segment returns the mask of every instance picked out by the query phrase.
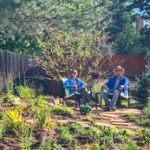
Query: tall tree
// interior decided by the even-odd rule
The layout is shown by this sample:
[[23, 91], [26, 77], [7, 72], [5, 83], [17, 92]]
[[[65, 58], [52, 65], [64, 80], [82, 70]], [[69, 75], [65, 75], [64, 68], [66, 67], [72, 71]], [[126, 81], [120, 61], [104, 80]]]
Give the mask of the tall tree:
[[134, 23], [134, 14], [133, 10], [128, 8], [130, 3], [130, 0], [129, 1], [123, 0], [112, 0], [112, 4], [110, 6], [110, 13], [112, 20], [110, 24], [108, 26], [107, 30], [110, 40], [113, 44], [112, 48], [114, 53], [117, 54], [137, 54], [141, 53], [140, 48], [140, 46], [138, 40], [138, 35], [136, 32], [136, 27]]
[[74, 0], [43, 0], [5, 0], [7, 1], [0, 0], [0, 6], [1, 10], [0, 17], [1, 18], [0, 25], [0, 48], [7, 49], [15, 51], [19, 51], [27, 53], [38, 53], [42, 50], [43, 46], [42, 46], [46, 38], [48, 38], [49, 31], [51, 32], [60, 31], [64, 31], [68, 33], [72, 32], [76, 32], [80, 30], [84, 31], [86, 30], [97, 29], [103, 31], [106, 26], [109, 19], [107, 12], [107, 6], [110, 2], [109, 0], [103, 1], [105, 0], [99, 0], [96, 2], [92, 0], [84, 0], [80, 1]]

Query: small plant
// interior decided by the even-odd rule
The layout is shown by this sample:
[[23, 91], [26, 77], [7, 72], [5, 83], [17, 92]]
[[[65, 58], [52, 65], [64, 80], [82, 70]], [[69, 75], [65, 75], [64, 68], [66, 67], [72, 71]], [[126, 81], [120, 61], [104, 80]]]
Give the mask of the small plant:
[[32, 142], [31, 144], [31, 139], [27, 137], [22, 137], [21, 140], [20, 146], [21, 150], [31, 150], [31, 146]]
[[146, 116], [150, 118], [150, 98], [149, 96], [148, 101], [144, 109], [144, 112]]
[[61, 146], [56, 143], [56, 141], [52, 140], [51, 142], [50, 140], [46, 142], [43, 147], [42, 150], [64, 150]]
[[92, 111], [92, 107], [90, 105], [86, 104], [84, 106], [84, 104], [80, 106], [80, 111], [81, 115], [86, 115]]
[[6, 110], [4, 113], [3, 118], [5, 124], [8, 129], [13, 130], [17, 128], [19, 126], [23, 124], [23, 120], [22, 117], [21, 112], [18, 112], [20, 111], [13, 109], [15, 110], [11, 109], [10, 110]]
[[5, 126], [3, 121], [1, 119], [0, 122], [0, 138], [1, 140], [5, 131]]
[[141, 143], [143, 144], [150, 145], [150, 131], [146, 129], [142, 130], [140, 130], [137, 132], [137, 136], [138, 136]]
[[124, 150], [140, 150], [140, 149], [135, 142], [131, 141], [127, 143], [123, 149]]
[[73, 123], [68, 123], [68, 125], [67, 126], [72, 134], [79, 134], [79, 135], [84, 133], [85, 131], [85, 129], [81, 124], [72, 122]]
[[[149, 117], [148, 114], [146, 115], [146, 111], [145, 114], [141, 116], [141, 115], [128, 115], [127, 118], [131, 121], [135, 122], [137, 125], [139, 125], [139, 126], [148, 127], [150, 126], [150, 118]], [[145, 110], [144, 110], [145, 111]], [[148, 110], [147, 111], [148, 111]], [[147, 113], [148, 113], [148, 112]]]
[[83, 135], [88, 137], [91, 141], [95, 141], [94, 140], [98, 141], [100, 134], [100, 130], [98, 128], [94, 127], [88, 127], [90, 128], [86, 128], [84, 134]]
[[36, 97], [36, 93], [35, 90], [30, 87], [26, 85], [22, 86], [24, 85], [19, 85], [21, 86], [18, 86], [15, 88], [17, 93], [19, 97], [26, 99], [30, 99]]
[[94, 150], [105, 150], [105, 149], [104, 145], [100, 145], [99, 143], [94, 143], [91, 145], [91, 149]]
[[23, 123], [23, 124], [19, 126], [15, 129], [14, 130], [15, 134], [19, 137], [20, 141], [20, 146], [21, 150], [29, 150], [32, 148], [30, 148], [32, 143], [31, 142], [32, 134], [32, 130], [33, 130], [31, 126], [25, 123]]
[[59, 133], [58, 140], [59, 142], [64, 143], [68, 143], [66, 144], [72, 143], [70, 142], [74, 140], [74, 139], [71, 133], [70, 132], [69, 128], [67, 127], [61, 127], [58, 132]]
[[48, 109], [40, 108], [39, 108], [36, 113], [37, 123], [37, 128], [46, 128], [50, 130], [50, 129], [54, 129], [56, 125], [54, 121], [50, 118], [50, 111]]
[[120, 130], [118, 134], [115, 135], [114, 140], [116, 140], [120, 142], [124, 142], [128, 140], [128, 132], [125, 130]]
[[113, 127], [104, 127], [101, 131], [100, 136], [100, 140], [102, 144], [103, 144], [105, 148], [113, 144], [114, 144], [114, 137], [118, 134], [119, 130], [117, 128]]
[[51, 110], [51, 114], [55, 115], [66, 116], [70, 117], [74, 117], [75, 113], [76, 112], [72, 111], [74, 110], [66, 106], [54, 106]]
[[44, 97], [45, 96], [40, 96], [36, 98], [34, 105], [39, 108], [43, 108], [48, 107], [47, 102]]

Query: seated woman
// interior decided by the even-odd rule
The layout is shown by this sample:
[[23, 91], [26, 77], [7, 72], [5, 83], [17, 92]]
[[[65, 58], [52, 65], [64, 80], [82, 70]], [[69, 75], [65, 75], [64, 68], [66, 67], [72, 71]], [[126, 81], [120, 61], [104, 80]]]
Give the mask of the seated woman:
[[[104, 90], [102, 94], [103, 98], [105, 102], [105, 109], [103, 110], [108, 111], [110, 110], [115, 111], [116, 109], [116, 104], [119, 97], [120, 96], [124, 97], [128, 97], [128, 88], [129, 82], [128, 78], [124, 76], [124, 72], [125, 72], [124, 68], [120, 67], [122, 66], [118, 66], [112, 71], [114, 72], [114, 76], [111, 77], [108, 81], [109, 82], [106, 82], [104, 86]], [[111, 101], [110, 99], [111, 97]]]
[[67, 79], [64, 83], [64, 88], [68, 88], [69, 89], [69, 93], [72, 94], [80, 94], [81, 100], [82, 98], [82, 103], [89, 103], [91, 100], [91, 98], [87, 91], [86, 92], [85, 88], [87, 85], [86, 83], [77, 77], [78, 75], [78, 74], [77, 70], [73, 70], [71, 73], [71, 77]]

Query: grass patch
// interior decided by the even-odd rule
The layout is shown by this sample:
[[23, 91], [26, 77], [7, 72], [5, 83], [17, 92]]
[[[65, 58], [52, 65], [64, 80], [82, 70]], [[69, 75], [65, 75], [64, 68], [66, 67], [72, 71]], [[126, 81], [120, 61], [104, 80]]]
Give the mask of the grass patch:
[[54, 115], [64, 116], [73, 117], [75, 116], [75, 114], [74, 110], [66, 106], [54, 106], [51, 110], [51, 114]]

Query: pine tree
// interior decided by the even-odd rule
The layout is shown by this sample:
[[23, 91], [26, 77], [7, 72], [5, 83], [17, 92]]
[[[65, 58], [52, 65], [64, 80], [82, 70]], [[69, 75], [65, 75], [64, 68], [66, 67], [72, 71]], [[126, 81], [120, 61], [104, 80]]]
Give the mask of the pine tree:
[[143, 75], [141, 81], [140, 79], [137, 87], [136, 96], [137, 99], [140, 103], [145, 105], [146, 103], [147, 105], [148, 99], [150, 96], [150, 65], [148, 64], [144, 74]]

